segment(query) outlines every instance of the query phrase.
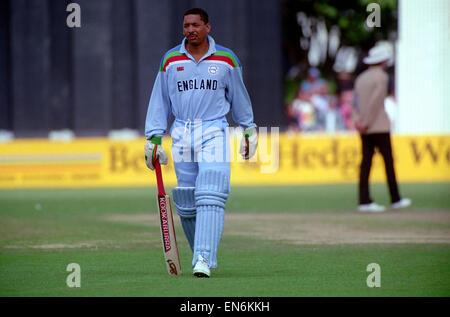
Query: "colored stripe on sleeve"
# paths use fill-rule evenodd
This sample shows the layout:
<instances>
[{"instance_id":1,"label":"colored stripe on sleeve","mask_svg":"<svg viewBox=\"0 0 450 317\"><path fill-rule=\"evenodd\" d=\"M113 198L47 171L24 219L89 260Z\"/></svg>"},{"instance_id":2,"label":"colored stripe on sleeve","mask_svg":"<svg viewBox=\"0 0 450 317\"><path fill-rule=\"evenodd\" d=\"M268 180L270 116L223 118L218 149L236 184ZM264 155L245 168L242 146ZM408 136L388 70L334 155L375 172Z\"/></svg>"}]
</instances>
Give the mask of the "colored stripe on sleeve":
<instances>
[{"instance_id":1,"label":"colored stripe on sleeve","mask_svg":"<svg viewBox=\"0 0 450 317\"><path fill-rule=\"evenodd\" d=\"M212 55L205 59L205 61L219 61L223 62L232 67L237 67L235 63L233 62L231 58L224 56L216 55Z\"/></svg>"},{"instance_id":2,"label":"colored stripe on sleeve","mask_svg":"<svg viewBox=\"0 0 450 317\"><path fill-rule=\"evenodd\" d=\"M179 51L175 51L168 53L164 58L160 67L160 71L164 71L165 72L168 65L173 62L183 60L189 60L189 59L185 54L181 53Z\"/></svg>"},{"instance_id":3,"label":"colored stripe on sleeve","mask_svg":"<svg viewBox=\"0 0 450 317\"><path fill-rule=\"evenodd\" d=\"M232 62L234 67L239 67L241 66L239 61L237 57L235 56L233 52L225 50L217 50L213 55L217 56L221 56L228 57Z\"/></svg>"}]
</instances>

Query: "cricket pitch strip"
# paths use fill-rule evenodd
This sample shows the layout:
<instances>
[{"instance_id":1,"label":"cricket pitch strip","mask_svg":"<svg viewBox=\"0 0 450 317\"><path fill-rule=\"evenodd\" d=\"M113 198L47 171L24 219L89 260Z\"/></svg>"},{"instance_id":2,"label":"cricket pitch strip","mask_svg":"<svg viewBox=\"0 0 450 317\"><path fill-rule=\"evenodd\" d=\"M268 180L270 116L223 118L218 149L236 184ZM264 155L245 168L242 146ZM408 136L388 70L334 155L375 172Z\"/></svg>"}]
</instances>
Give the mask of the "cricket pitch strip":
<instances>
[{"instance_id":1,"label":"cricket pitch strip","mask_svg":"<svg viewBox=\"0 0 450 317\"><path fill-rule=\"evenodd\" d=\"M389 211L378 214L361 214L355 211L293 213L267 213L230 212L225 214L225 224L223 236L246 236L260 239L277 240L293 244L347 244L370 243L450 243L450 211ZM107 220L149 225L158 225L157 217L153 215L134 214L136 215L114 215ZM173 216L180 238L183 234L178 216Z\"/></svg>"}]
</instances>

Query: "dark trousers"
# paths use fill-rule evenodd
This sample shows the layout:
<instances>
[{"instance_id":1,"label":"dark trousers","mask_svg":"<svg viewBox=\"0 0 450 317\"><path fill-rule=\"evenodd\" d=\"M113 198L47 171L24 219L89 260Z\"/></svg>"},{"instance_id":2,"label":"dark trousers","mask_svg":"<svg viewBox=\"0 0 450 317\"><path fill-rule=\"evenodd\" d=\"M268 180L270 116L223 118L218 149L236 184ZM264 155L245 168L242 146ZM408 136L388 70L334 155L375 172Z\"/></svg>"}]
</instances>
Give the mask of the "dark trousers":
<instances>
[{"instance_id":1,"label":"dark trousers","mask_svg":"<svg viewBox=\"0 0 450 317\"><path fill-rule=\"evenodd\" d=\"M390 133L376 133L374 134L361 135L362 145L362 159L360 167L359 194L359 198L360 204L367 204L372 202L369 191L369 178L372 162L372 160L376 147L383 157L384 161L386 176L392 203L399 201L400 197L395 173L393 160Z\"/></svg>"}]
</instances>

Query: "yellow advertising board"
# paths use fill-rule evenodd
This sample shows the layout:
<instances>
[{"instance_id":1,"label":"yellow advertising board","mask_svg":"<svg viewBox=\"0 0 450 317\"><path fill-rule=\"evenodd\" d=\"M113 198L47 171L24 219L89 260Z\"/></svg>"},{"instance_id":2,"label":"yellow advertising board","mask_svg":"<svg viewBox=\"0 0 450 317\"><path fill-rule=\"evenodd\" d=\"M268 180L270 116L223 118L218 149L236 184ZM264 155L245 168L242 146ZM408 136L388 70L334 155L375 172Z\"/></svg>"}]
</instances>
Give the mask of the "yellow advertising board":
<instances>
[{"instance_id":1,"label":"yellow advertising board","mask_svg":"<svg viewBox=\"0 0 450 317\"><path fill-rule=\"evenodd\" d=\"M126 141L120 141L103 138L79 138L68 142L58 142L45 139L21 139L0 143L0 188L46 188L128 186L155 186L155 174L146 168L144 158L144 150L145 138ZM231 182L235 185L281 185L343 183L354 183L358 181L359 166L361 158L360 140L357 134L336 135L336 136L272 134L259 134L259 143L257 155L249 161L243 161L237 153L239 138L231 137ZM399 182L450 182L450 139L449 135L417 136L392 136L396 174ZM169 162L163 169L165 183L169 186L176 186L176 180L171 154L171 138L165 137L163 147L169 155ZM380 154L376 154L373 161L370 181L385 182L384 165Z\"/></svg>"}]
</instances>

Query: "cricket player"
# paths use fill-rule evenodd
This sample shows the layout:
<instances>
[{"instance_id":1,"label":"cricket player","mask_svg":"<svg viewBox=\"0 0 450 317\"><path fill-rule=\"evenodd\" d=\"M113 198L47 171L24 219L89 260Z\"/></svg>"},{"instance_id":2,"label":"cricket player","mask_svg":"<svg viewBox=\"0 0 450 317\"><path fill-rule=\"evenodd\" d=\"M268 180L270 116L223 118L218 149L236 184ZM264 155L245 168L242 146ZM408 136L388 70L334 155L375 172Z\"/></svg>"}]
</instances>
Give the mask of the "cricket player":
<instances>
[{"instance_id":1,"label":"cricket player","mask_svg":"<svg viewBox=\"0 0 450 317\"><path fill-rule=\"evenodd\" d=\"M225 204L230 191L230 169L229 140L227 132L228 123L225 117L231 109L233 119L245 130L239 151L246 160L253 156L257 147L257 136L251 102L242 78L242 69L238 57L230 50L217 44L209 34L211 27L206 11L198 8L194 8L185 12L183 19L183 29L184 37L181 44L168 51L162 59L149 102L145 128L147 141L145 145L146 164L152 171L154 159L158 159L161 164L167 164L167 156L161 145L162 137L167 131L168 121L171 113L176 117L170 129L172 140L172 153L178 186L173 189L173 200L185 234L193 252L193 274L198 277L210 277L211 268L217 268L217 252L223 229Z\"/></svg>"}]
</instances>

